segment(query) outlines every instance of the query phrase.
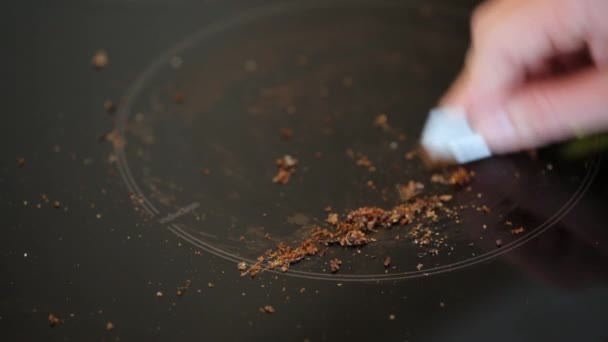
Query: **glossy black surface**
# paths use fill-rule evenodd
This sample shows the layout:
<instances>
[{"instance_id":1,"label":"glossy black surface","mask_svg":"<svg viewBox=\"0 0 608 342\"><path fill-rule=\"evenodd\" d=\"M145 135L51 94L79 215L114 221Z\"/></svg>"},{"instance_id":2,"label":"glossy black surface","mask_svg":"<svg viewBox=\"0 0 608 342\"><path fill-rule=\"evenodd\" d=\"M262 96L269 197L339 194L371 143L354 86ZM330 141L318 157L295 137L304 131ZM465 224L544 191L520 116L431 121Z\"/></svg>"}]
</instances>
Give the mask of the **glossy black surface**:
<instances>
[{"instance_id":1,"label":"glossy black surface","mask_svg":"<svg viewBox=\"0 0 608 342\"><path fill-rule=\"evenodd\" d=\"M406 240L393 240L398 231L379 232L379 241L363 248L361 255L350 249L333 248L329 255L342 258L345 266L334 276L327 269L328 256L296 264L287 274L265 273L254 279L239 276L235 261L254 258L278 240L297 241L311 223L322 223L326 204L341 212L363 205L391 206L395 201L394 184L411 179L428 180L428 171L402 157L413 147L425 114L456 73L467 44L467 20L474 2L392 2L278 5L268 2L191 2L90 1L29 6L23 3L9 13L17 15L17 44L15 70L16 95L5 109L0 185L5 222L1 241L0 328L6 340L293 340L488 341L602 341L608 339L605 310L608 299L608 231L603 219L608 197L606 171L599 154L565 159L562 145L540 153L537 161L525 155L492 159L469 166L476 172L471 191L430 187L432 191L449 191L458 203L486 204L493 209L490 217L472 211L462 213L463 224L443 220L437 227L453 246L436 256L416 256L423 250ZM273 159L288 152L301 160L297 175L287 186L272 185ZM355 166L343 153L348 148L367 154L379 170L372 174ZM124 134L127 147L116 149L97 138L114 127ZM110 53L110 65L99 73L90 67L91 54L102 47ZM395 132L381 132L370 125L376 115L385 111ZM104 113L103 102L126 100L114 115ZM528 229L521 237L509 234L505 219ZM279 127L294 128L293 141L280 141ZM52 329L46 320L50 312L66 320ZM381 259L390 254L396 268L385 272ZM176 218L166 218L195 203L196 210ZM174 292L188 279L191 287L179 298ZM271 304L277 311L270 316L257 310ZM178 91L186 96L183 104L172 101ZM377 192L364 185L373 178ZM263 232L271 233L273 241L262 239ZM424 263L426 272L416 270L417 263ZM464 266L445 273L451 264ZM26 159L21 169L16 158Z\"/></svg>"}]
</instances>

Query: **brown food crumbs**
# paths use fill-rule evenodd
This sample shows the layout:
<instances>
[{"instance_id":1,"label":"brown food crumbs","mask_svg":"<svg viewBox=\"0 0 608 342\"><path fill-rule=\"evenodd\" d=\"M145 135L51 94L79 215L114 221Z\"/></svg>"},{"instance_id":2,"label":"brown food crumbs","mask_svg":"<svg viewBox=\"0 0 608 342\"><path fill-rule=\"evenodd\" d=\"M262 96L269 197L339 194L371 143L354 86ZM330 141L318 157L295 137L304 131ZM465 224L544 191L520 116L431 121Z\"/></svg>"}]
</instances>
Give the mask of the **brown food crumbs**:
<instances>
[{"instance_id":1,"label":"brown food crumbs","mask_svg":"<svg viewBox=\"0 0 608 342\"><path fill-rule=\"evenodd\" d=\"M275 163L279 169L278 172L273 179L273 183L286 184L288 183L290 179L292 174L296 173L296 167L298 160L294 158L289 155L285 155L284 157L276 160Z\"/></svg>"},{"instance_id":2,"label":"brown food crumbs","mask_svg":"<svg viewBox=\"0 0 608 342\"><path fill-rule=\"evenodd\" d=\"M392 261L390 256L387 256L384 260L383 264L385 268L386 267L389 267L391 265L391 261Z\"/></svg>"},{"instance_id":3,"label":"brown food crumbs","mask_svg":"<svg viewBox=\"0 0 608 342\"><path fill-rule=\"evenodd\" d=\"M106 330L110 331L114 329L114 324L112 322L108 321L106 324Z\"/></svg>"},{"instance_id":4,"label":"brown food crumbs","mask_svg":"<svg viewBox=\"0 0 608 342\"><path fill-rule=\"evenodd\" d=\"M374 182L372 181L374 180L368 180L366 183L367 187L371 189L372 190L376 190L376 186Z\"/></svg>"},{"instance_id":5,"label":"brown food crumbs","mask_svg":"<svg viewBox=\"0 0 608 342\"><path fill-rule=\"evenodd\" d=\"M338 214L334 213L330 213L327 218L326 221L328 223L332 225L333 226L337 226L339 222L339 218Z\"/></svg>"},{"instance_id":6,"label":"brown food crumbs","mask_svg":"<svg viewBox=\"0 0 608 342\"><path fill-rule=\"evenodd\" d=\"M274 311L276 311L273 306L269 305L265 305L264 307L260 308L260 312L265 313L271 314L276 312Z\"/></svg>"},{"instance_id":7,"label":"brown food crumbs","mask_svg":"<svg viewBox=\"0 0 608 342\"><path fill-rule=\"evenodd\" d=\"M376 116L374 120L374 126L382 129L386 131L390 129L389 125L388 124L388 118L386 114L381 114L377 116Z\"/></svg>"},{"instance_id":8,"label":"brown food crumbs","mask_svg":"<svg viewBox=\"0 0 608 342\"><path fill-rule=\"evenodd\" d=\"M299 290L299 294L300 292L301 294L305 292L307 290L304 288L300 288Z\"/></svg>"},{"instance_id":9,"label":"brown food crumbs","mask_svg":"<svg viewBox=\"0 0 608 342\"><path fill-rule=\"evenodd\" d=\"M59 324L63 323L63 319L61 319L53 314L54 313L50 313L48 316L48 320L51 327L53 327Z\"/></svg>"},{"instance_id":10,"label":"brown food crumbs","mask_svg":"<svg viewBox=\"0 0 608 342\"><path fill-rule=\"evenodd\" d=\"M314 154L315 158L320 159L323 155L323 153L321 152L315 152Z\"/></svg>"},{"instance_id":11,"label":"brown food crumbs","mask_svg":"<svg viewBox=\"0 0 608 342\"><path fill-rule=\"evenodd\" d=\"M243 242L244 240L245 242L245 237L244 236L240 236L239 239L239 241Z\"/></svg>"},{"instance_id":12,"label":"brown food crumbs","mask_svg":"<svg viewBox=\"0 0 608 342\"><path fill-rule=\"evenodd\" d=\"M157 291L156 296L156 297L160 298L164 296L164 293L161 291Z\"/></svg>"},{"instance_id":13,"label":"brown food crumbs","mask_svg":"<svg viewBox=\"0 0 608 342\"><path fill-rule=\"evenodd\" d=\"M100 70L106 67L109 63L109 58L107 52L104 50L99 50L97 51L96 51L92 58L91 62L93 66L94 67L98 70Z\"/></svg>"},{"instance_id":14,"label":"brown food crumbs","mask_svg":"<svg viewBox=\"0 0 608 342\"><path fill-rule=\"evenodd\" d=\"M265 239L270 240L271 238L270 234L269 233L265 233L264 236Z\"/></svg>"},{"instance_id":15,"label":"brown food crumbs","mask_svg":"<svg viewBox=\"0 0 608 342\"><path fill-rule=\"evenodd\" d=\"M338 272L342 263L343 262L339 259L335 258L335 259L330 260L330 268L332 273L334 273Z\"/></svg>"},{"instance_id":16,"label":"brown food crumbs","mask_svg":"<svg viewBox=\"0 0 608 342\"><path fill-rule=\"evenodd\" d=\"M470 181L470 177L471 177L469 173L465 168L461 167L459 167L450 175L448 179L448 183L451 185L464 185L469 183Z\"/></svg>"},{"instance_id":17,"label":"brown food crumbs","mask_svg":"<svg viewBox=\"0 0 608 342\"><path fill-rule=\"evenodd\" d=\"M511 226L514 224L510 221L506 221L505 224L507 226Z\"/></svg>"},{"instance_id":18,"label":"brown food crumbs","mask_svg":"<svg viewBox=\"0 0 608 342\"><path fill-rule=\"evenodd\" d=\"M55 200L52 204L54 208L59 209L61 207L61 203L59 201Z\"/></svg>"},{"instance_id":19,"label":"brown food crumbs","mask_svg":"<svg viewBox=\"0 0 608 342\"><path fill-rule=\"evenodd\" d=\"M418 152L418 150L413 150L405 154L405 159L408 160L412 160L417 156Z\"/></svg>"},{"instance_id":20,"label":"brown food crumbs","mask_svg":"<svg viewBox=\"0 0 608 342\"><path fill-rule=\"evenodd\" d=\"M522 227L520 227L510 230L510 233L514 235L520 234L524 232L526 230Z\"/></svg>"},{"instance_id":21,"label":"brown food crumbs","mask_svg":"<svg viewBox=\"0 0 608 342\"><path fill-rule=\"evenodd\" d=\"M396 315L394 314L390 314L389 316L389 320L390 320L392 321L396 319Z\"/></svg>"},{"instance_id":22,"label":"brown food crumbs","mask_svg":"<svg viewBox=\"0 0 608 342\"><path fill-rule=\"evenodd\" d=\"M424 188L424 184L410 180L407 185L403 185L399 184L397 186L398 193L401 201L406 202L418 195Z\"/></svg>"},{"instance_id":23,"label":"brown food crumbs","mask_svg":"<svg viewBox=\"0 0 608 342\"><path fill-rule=\"evenodd\" d=\"M214 288L216 286L212 283L210 282L209 281L207 285L209 289L210 288Z\"/></svg>"},{"instance_id":24,"label":"brown food crumbs","mask_svg":"<svg viewBox=\"0 0 608 342\"><path fill-rule=\"evenodd\" d=\"M477 208L477 210L487 214L491 212L490 208L485 205L481 205L483 206Z\"/></svg>"},{"instance_id":25,"label":"brown food crumbs","mask_svg":"<svg viewBox=\"0 0 608 342\"><path fill-rule=\"evenodd\" d=\"M331 206L326 206L324 209L325 212L329 213L333 210Z\"/></svg>"},{"instance_id":26,"label":"brown food crumbs","mask_svg":"<svg viewBox=\"0 0 608 342\"><path fill-rule=\"evenodd\" d=\"M239 262L237 266L238 270L242 272L246 271L247 270L247 266L246 262L242 261L244 262Z\"/></svg>"},{"instance_id":27,"label":"brown food crumbs","mask_svg":"<svg viewBox=\"0 0 608 342\"><path fill-rule=\"evenodd\" d=\"M436 210L448 213L452 212L437 195L428 197L419 197L388 210L375 207L363 207L347 213L341 221L339 216L332 216L328 219L335 224L333 231L319 227L313 227L311 235L307 238L297 247L292 247L282 242L278 244L276 248L267 251L257 259L259 261L242 274L248 274L253 277L263 270L272 269L286 271L290 265L298 262L306 257L319 254L319 245L361 246L376 241L371 235L376 232L378 228L388 228L398 225L406 225L413 222L430 218L435 221L437 217ZM426 246L432 243L442 243L443 238L437 238L429 227L418 227L409 235L414 238L414 243L420 246Z\"/></svg>"},{"instance_id":28,"label":"brown food crumbs","mask_svg":"<svg viewBox=\"0 0 608 342\"><path fill-rule=\"evenodd\" d=\"M106 141L110 142L116 150L124 147L126 145L126 141L120 134L117 130L112 130L104 135L103 138Z\"/></svg>"},{"instance_id":29,"label":"brown food crumbs","mask_svg":"<svg viewBox=\"0 0 608 342\"><path fill-rule=\"evenodd\" d=\"M359 153L358 158L356 161L356 165L362 167L367 168L369 172L375 172L376 170L375 166L373 164L369 159L367 156L360 154Z\"/></svg>"},{"instance_id":30,"label":"brown food crumbs","mask_svg":"<svg viewBox=\"0 0 608 342\"><path fill-rule=\"evenodd\" d=\"M203 175L208 176L211 174L211 170L208 168L203 168L202 171Z\"/></svg>"},{"instance_id":31,"label":"brown food crumbs","mask_svg":"<svg viewBox=\"0 0 608 342\"><path fill-rule=\"evenodd\" d=\"M423 264L422 263L418 263L416 267L418 271L422 269L423 268Z\"/></svg>"},{"instance_id":32,"label":"brown food crumbs","mask_svg":"<svg viewBox=\"0 0 608 342\"><path fill-rule=\"evenodd\" d=\"M23 158L17 158L17 161L19 168L23 168L25 165L25 159Z\"/></svg>"},{"instance_id":33,"label":"brown food crumbs","mask_svg":"<svg viewBox=\"0 0 608 342\"><path fill-rule=\"evenodd\" d=\"M113 101L109 100L105 100L103 106L105 111L109 114L111 114L115 112L117 108Z\"/></svg>"},{"instance_id":34,"label":"brown food crumbs","mask_svg":"<svg viewBox=\"0 0 608 342\"><path fill-rule=\"evenodd\" d=\"M182 296L189 288L191 284L191 282L190 280L186 280L183 286L177 288L176 292L177 296Z\"/></svg>"},{"instance_id":35,"label":"brown food crumbs","mask_svg":"<svg viewBox=\"0 0 608 342\"><path fill-rule=\"evenodd\" d=\"M293 130L289 128L280 128L279 132L282 139L288 141L286 140L291 140L291 139L293 136Z\"/></svg>"},{"instance_id":36,"label":"brown food crumbs","mask_svg":"<svg viewBox=\"0 0 608 342\"><path fill-rule=\"evenodd\" d=\"M174 98L173 99L176 104L180 104L184 102L185 98L185 95L183 93L179 92L177 92L174 96Z\"/></svg>"},{"instance_id":37,"label":"brown food crumbs","mask_svg":"<svg viewBox=\"0 0 608 342\"><path fill-rule=\"evenodd\" d=\"M501 247L503 243L501 239L497 239L495 242L497 247Z\"/></svg>"},{"instance_id":38,"label":"brown food crumbs","mask_svg":"<svg viewBox=\"0 0 608 342\"><path fill-rule=\"evenodd\" d=\"M469 183L471 178L475 174L472 172L468 172L464 167L460 167L448 174L449 175L441 174L433 174L431 177L431 182L446 185L457 185L461 186L465 185Z\"/></svg>"},{"instance_id":39,"label":"brown food crumbs","mask_svg":"<svg viewBox=\"0 0 608 342\"><path fill-rule=\"evenodd\" d=\"M45 203L48 203L49 201L48 195L44 194L46 193L41 193L40 195L42 199Z\"/></svg>"},{"instance_id":40,"label":"brown food crumbs","mask_svg":"<svg viewBox=\"0 0 608 342\"><path fill-rule=\"evenodd\" d=\"M452 195L444 194L445 195L441 195L440 194L439 199L442 201L446 202L451 201L453 197Z\"/></svg>"}]
</instances>

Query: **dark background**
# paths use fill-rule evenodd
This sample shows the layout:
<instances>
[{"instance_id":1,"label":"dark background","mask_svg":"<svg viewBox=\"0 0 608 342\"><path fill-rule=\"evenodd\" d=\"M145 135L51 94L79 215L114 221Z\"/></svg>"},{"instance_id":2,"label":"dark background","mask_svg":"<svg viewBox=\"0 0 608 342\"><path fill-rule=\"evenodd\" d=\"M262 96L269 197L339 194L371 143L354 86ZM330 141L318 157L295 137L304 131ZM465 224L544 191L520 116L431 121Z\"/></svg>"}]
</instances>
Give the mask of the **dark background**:
<instances>
[{"instance_id":1,"label":"dark background","mask_svg":"<svg viewBox=\"0 0 608 342\"><path fill-rule=\"evenodd\" d=\"M39 340L146 340L301 340L319 341L326 340L457 341L608 341L605 246L600 243L604 225L598 218L584 220L593 242L580 254L562 234L545 263L535 265L553 276L533 277L518 265L498 260L451 273L407 281L364 284L299 280L267 274L259 282L239 277L231 263L204 253L195 255L194 250L166 230L142 222L128 205L123 183L110 176L102 159L108 148L98 143L97 137L111 126L101 107L106 98L118 98L146 63L184 36L211 22L270 2L266 1L133 1L20 1L1 10L8 28L1 31L6 61L1 67L4 99L0 169L0 199L3 221L0 242L0 339L8 341ZM576 221L577 216L606 211L606 188L602 170L582 214L574 210L567 220ZM90 55L102 46L111 53L111 67L100 74L90 71ZM476 1L427 1L469 13ZM173 291L188 278L193 284L186 295L177 299ZM63 204L58 210L40 200L40 192ZM278 310L273 316L259 313L257 308L270 303ZM66 321L50 329L47 318L52 312ZM16 158L25 157L25 167L18 168ZM105 330L107 321L115 325L112 331ZM164 291L165 297L156 298L156 291Z\"/></svg>"}]
</instances>

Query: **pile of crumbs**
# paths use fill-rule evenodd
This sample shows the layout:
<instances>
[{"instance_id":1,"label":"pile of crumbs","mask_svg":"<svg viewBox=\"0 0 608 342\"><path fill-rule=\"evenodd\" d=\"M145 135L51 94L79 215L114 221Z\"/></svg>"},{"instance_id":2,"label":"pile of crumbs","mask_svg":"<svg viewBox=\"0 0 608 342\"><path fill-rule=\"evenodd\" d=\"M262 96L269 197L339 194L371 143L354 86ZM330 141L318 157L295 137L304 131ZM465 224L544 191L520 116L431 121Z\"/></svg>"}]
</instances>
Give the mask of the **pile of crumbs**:
<instances>
[{"instance_id":1,"label":"pile of crumbs","mask_svg":"<svg viewBox=\"0 0 608 342\"><path fill-rule=\"evenodd\" d=\"M335 245L357 247L377 241L371 236L380 229L385 229L395 226L404 226L414 222L419 222L437 219L436 211L444 212L449 216L455 212L446 205L452 196L430 196L428 197L418 197L387 210L376 207L363 207L352 211L341 217L336 213L329 213L326 222L333 226L331 230L317 226L313 227L309 236L300 245L293 247L281 242L273 249L266 251L263 255L259 256L253 265L248 265L244 262L238 263L238 268L242 275L249 275L254 277L264 270L279 270L285 273L292 264L299 262L303 258L320 254L320 247ZM342 262L338 259L330 260L330 268L333 273L338 271ZM431 234L421 230L418 239L423 242L432 238Z\"/></svg>"}]
</instances>

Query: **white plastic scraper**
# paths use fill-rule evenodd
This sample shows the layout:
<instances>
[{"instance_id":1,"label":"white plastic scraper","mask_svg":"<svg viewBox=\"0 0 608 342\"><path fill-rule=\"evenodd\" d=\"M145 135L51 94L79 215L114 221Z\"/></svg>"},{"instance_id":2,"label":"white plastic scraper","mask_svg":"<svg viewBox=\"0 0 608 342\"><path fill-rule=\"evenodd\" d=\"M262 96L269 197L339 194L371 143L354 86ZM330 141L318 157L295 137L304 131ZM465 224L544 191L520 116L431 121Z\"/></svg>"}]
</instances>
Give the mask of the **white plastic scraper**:
<instances>
[{"instance_id":1,"label":"white plastic scraper","mask_svg":"<svg viewBox=\"0 0 608 342\"><path fill-rule=\"evenodd\" d=\"M483 137L471 128L466 118L464 110L459 108L438 108L431 111L424 128L422 134L421 144L430 159L437 161L447 161L456 162L462 164L489 157L492 155Z\"/></svg>"}]
</instances>

